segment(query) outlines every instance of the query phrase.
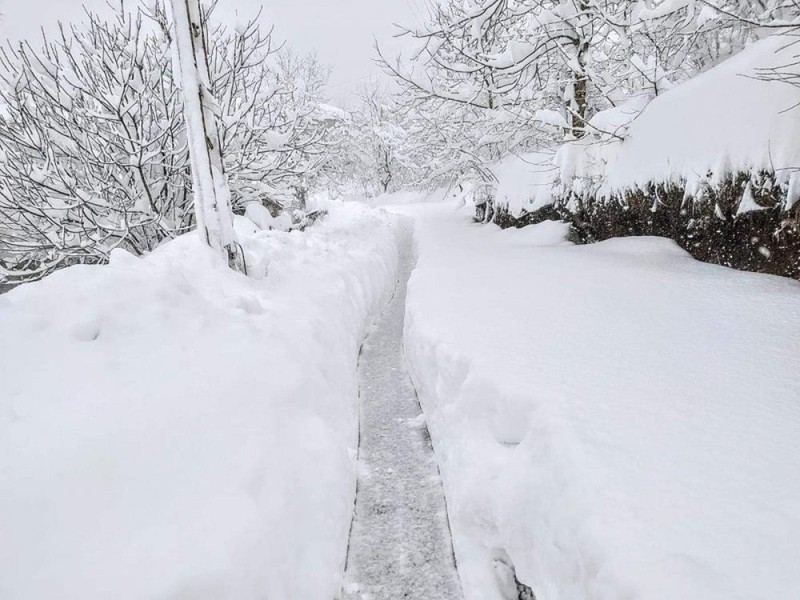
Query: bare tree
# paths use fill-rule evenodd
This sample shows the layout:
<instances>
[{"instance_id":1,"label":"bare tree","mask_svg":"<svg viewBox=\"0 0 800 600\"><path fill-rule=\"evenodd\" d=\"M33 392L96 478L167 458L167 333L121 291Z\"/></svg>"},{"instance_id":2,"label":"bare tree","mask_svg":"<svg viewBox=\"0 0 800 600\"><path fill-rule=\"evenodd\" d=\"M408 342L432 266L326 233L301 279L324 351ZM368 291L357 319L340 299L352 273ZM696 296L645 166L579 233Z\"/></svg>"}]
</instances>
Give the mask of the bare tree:
<instances>
[{"instance_id":1,"label":"bare tree","mask_svg":"<svg viewBox=\"0 0 800 600\"><path fill-rule=\"evenodd\" d=\"M161 0L147 12L126 10L120 3L111 22L88 12L82 24L60 27L58 35L37 47L30 43L0 51L0 247L0 264L17 278L35 278L68 263L103 261L115 246L141 253L195 226L187 137L180 96L172 68L172 30ZM277 208L320 167L331 142L329 131L316 115L327 73L313 58L299 58L273 45L271 31L262 31L256 18L233 31L209 21L207 40L208 62L213 105L234 210L242 210L246 202L256 201Z\"/></svg>"}]
</instances>

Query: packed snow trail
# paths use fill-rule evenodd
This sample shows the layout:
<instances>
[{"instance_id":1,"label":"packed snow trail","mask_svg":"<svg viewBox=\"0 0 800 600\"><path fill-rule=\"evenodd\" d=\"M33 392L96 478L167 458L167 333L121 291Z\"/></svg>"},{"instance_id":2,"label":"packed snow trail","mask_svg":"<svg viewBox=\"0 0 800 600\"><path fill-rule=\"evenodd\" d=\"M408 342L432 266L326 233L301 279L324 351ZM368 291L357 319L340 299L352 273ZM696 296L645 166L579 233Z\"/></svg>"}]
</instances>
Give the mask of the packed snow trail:
<instances>
[{"instance_id":1,"label":"packed snow trail","mask_svg":"<svg viewBox=\"0 0 800 600\"><path fill-rule=\"evenodd\" d=\"M431 442L413 386L404 366L402 340L407 281L412 267L411 247L407 242L401 255L396 292L385 312L379 319L364 344L359 366L360 396L359 471L355 511L350 537L343 594L346 599L370 600L391 599L448 600L461 598L443 490Z\"/></svg>"}]
</instances>

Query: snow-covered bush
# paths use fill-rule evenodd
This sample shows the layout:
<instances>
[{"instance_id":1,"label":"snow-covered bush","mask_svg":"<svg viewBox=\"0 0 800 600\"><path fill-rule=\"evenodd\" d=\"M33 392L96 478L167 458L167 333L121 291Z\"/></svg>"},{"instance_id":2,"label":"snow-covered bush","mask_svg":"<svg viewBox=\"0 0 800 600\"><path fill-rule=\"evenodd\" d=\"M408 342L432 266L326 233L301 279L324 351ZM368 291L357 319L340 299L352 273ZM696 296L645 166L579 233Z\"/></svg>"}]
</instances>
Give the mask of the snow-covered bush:
<instances>
[{"instance_id":1,"label":"snow-covered bush","mask_svg":"<svg viewBox=\"0 0 800 600\"><path fill-rule=\"evenodd\" d=\"M800 50L800 36L794 31L759 40L732 58L655 99L644 108L629 104L596 114L592 121L616 132L616 136L595 132L563 145L550 161L558 176L551 187L551 206L530 192L505 202L498 223L519 225L559 216L574 222L577 235L586 242L628 235L659 235L672 238L698 258L740 268L800 277L800 150L797 107L800 102L797 55Z\"/></svg>"},{"instance_id":2,"label":"snow-covered bush","mask_svg":"<svg viewBox=\"0 0 800 600\"><path fill-rule=\"evenodd\" d=\"M118 6L111 21L89 12L82 23L61 27L57 36L36 47L28 43L0 53L0 266L18 278L36 278L66 263L103 261L116 246L140 253L193 227L188 154L180 96L173 75L172 35L162 1L157 1L148 10ZM302 58L274 47L271 31L265 33L255 19L233 29L210 23L208 48L211 85L222 127L222 147L235 207L240 210L253 199L276 207L291 200L321 162L329 135L315 115L327 74L314 58Z\"/></svg>"},{"instance_id":3,"label":"snow-covered bush","mask_svg":"<svg viewBox=\"0 0 800 600\"><path fill-rule=\"evenodd\" d=\"M402 31L405 42L398 53L379 52L384 68L397 80L404 105L415 108L430 124L420 132L422 138L433 139L439 150L432 173L446 173L451 181L467 181L471 188L484 191L474 196L478 212L485 220L493 217L494 209L491 189L496 183L490 165L508 157L559 145L562 141L594 135L617 139L621 137L614 124L596 117L636 105L635 116L649 101L743 48L761 34L760 26L784 23L798 11L787 2L753 3L725 0L713 4L682 0L613 0L605 3L582 0L446 0L437 5L424 25Z\"/></svg>"}]
</instances>

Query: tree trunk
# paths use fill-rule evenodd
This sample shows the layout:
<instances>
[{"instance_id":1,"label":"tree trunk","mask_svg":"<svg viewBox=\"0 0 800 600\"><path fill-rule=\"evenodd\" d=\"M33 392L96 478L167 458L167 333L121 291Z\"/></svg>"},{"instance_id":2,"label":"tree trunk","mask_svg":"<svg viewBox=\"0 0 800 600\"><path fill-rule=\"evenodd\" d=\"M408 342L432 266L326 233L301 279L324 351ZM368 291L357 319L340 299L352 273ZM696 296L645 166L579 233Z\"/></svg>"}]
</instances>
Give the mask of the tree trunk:
<instances>
[{"instance_id":1,"label":"tree trunk","mask_svg":"<svg viewBox=\"0 0 800 600\"><path fill-rule=\"evenodd\" d=\"M589 51L589 40L585 38L580 26L578 26L575 42L576 50L576 59L577 63L580 68L580 72L576 74L576 79L574 83L572 105L570 108L572 132L576 138L582 138L586 133L586 116L587 108L588 76L586 72L586 58ZM589 12L589 5L588 0L580 0L579 5L580 14L585 15Z\"/></svg>"},{"instance_id":2,"label":"tree trunk","mask_svg":"<svg viewBox=\"0 0 800 600\"><path fill-rule=\"evenodd\" d=\"M235 237L230 197L221 151L220 137L214 112L215 102L210 92L208 64L199 0L172 0L173 15L175 26L175 45L179 68L175 75L183 94L184 109L192 175L195 212L199 230L209 245L222 254L231 268L244 273L246 269L242 250Z\"/></svg>"},{"instance_id":3,"label":"tree trunk","mask_svg":"<svg viewBox=\"0 0 800 600\"><path fill-rule=\"evenodd\" d=\"M579 75L574 84L574 96L571 109L571 124L573 133L576 138L582 138L586 133L586 119L587 97L588 77L584 73Z\"/></svg>"}]
</instances>

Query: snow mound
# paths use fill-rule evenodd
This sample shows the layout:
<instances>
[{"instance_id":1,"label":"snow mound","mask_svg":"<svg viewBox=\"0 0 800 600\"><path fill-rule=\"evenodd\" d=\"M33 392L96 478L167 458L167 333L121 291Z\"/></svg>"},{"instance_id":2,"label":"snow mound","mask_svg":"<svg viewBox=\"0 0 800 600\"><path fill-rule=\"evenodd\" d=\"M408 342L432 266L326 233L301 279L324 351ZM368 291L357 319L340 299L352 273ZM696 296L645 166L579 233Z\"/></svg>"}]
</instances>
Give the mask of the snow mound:
<instances>
[{"instance_id":1,"label":"snow mound","mask_svg":"<svg viewBox=\"0 0 800 600\"><path fill-rule=\"evenodd\" d=\"M496 233L503 238L504 243L508 243L513 245L536 246L546 246L569 245L572 243L567 240L571 230L571 224L563 221L546 220L539 223L521 228L511 228L500 230Z\"/></svg>"},{"instance_id":2,"label":"snow mound","mask_svg":"<svg viewBox=\"0 0 800 600\"><path fill-rule=\"evenodd\" d=\"M628 99L617 106L599 112L589 120L589 131L592 133L598 133L616 136L623 136L629 126L642 112L652 99L648 94L641 94Z\"/></svg>"},{"instance_id":3,"label":"snow mound","mask_svg":"<svg viewBox=\"0 0 800 600\"><path fill-rule=\"evenodd\" d=\"M405 335L406 355L440 462L466 600L508 600L499 576L513 564L517 577L544 600L644 599L649 600L800 599L800 414L797 351L800 346L800 283L781 278L742 272L697 262L667 239L623 238L586 246L542 245L493 228L477 227L444 205L395 209L415 216L418 262L409 285Z\"/></svg>"},{"instance_id":4,"label":"snow mound","mask_svg":"<svg viewBox=\"0 0 800 600\"><path fill-rule=\"evenodd\" d=\"M354 496L357 431L356 355L370 315L383 305L395 282L398 240L394 218L356 205L330 208L329 219L305 232L260 231L241 238L252 277L232 273L193 233L168 243L143 260L117 250L107 266L74 266L0 296L0 595L4 600L187 599L333 598L339 587Z\"/></svg>"}]
</instances>

